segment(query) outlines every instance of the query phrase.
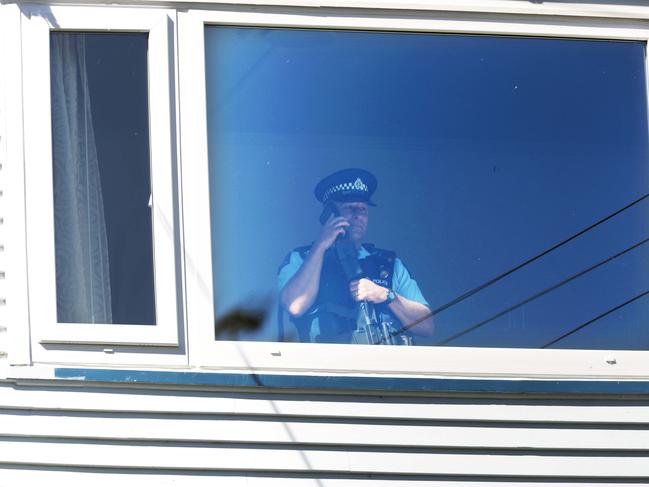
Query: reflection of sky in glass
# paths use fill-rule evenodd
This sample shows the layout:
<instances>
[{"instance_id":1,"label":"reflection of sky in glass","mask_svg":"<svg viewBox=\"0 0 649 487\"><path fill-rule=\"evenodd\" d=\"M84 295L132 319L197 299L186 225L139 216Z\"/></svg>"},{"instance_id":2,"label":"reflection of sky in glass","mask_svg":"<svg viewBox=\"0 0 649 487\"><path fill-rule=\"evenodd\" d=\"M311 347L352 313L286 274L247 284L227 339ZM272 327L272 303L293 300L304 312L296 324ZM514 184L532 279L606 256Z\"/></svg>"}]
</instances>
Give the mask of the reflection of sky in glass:
<instances>
[{"instance_id":1,"label":"reflection of sky in glass","mask_svg":"<svg viewBox=\"0 0 649 487\"><path fill-rule=\"evenodd\" d=\"M340 168L354 166L370 169L380 179L367 240L397 252L415 276L433 309L442 305L572 235L645 194L648 188L644 44L580 40L208 27L205 32L215 297L216 314L275 293L277 267L290 249L311 243L317 235L319 207L311 192L322 176ZM649 289L648 243L448 343L455 346L538 347ZM643 202L436 317L436 336L419 344L436 344L617 253L649 236L649 201ZM649 298L634 301L553 346L574 348L649 348ZM261 333L249 338L271 340L277 335L274 316Z\"/></svg>"}]
</instances>

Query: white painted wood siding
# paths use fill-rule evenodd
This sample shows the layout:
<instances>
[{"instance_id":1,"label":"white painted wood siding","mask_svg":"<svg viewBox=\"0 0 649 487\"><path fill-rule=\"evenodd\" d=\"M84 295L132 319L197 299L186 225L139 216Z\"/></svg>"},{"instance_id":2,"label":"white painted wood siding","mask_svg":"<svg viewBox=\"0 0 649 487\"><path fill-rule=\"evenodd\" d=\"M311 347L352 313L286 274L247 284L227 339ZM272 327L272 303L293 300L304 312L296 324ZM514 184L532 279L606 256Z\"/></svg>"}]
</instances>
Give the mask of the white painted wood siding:
<instances>
[{"instance_id":1,"label":"white painted wood siding","mask_svg":"<svg viewBox=\"0 0 649 487\"><path fill-rule=\"evenodd\" d=\"M3 181L7 179L3 176L6 165L6 114L4 98L6 92L5 87L5 74L2 68L4 65L4 49L0 49L0 223L0 255L0 363L6 361L8 348L7 343L7 333L5 305L6 305L6 292L5 239L4 219L6 212L6 207L4 195L5 187ZM4 28L4 24L0 18L0 30ZM4 36L0 35L0 43L4 40ZM0 6L0 17L3 12Z\"/></svg>"},{"instance_id":2,"label":"white painted wood siding","mask_svg":"<svg viewBox=\"0 0 649 487\"><path fill-rule=\"evenodd\" d=\"M7 382L0 386L0 485L29 485L49 479L58 482L89 482L95 485L207 485L219 478L221 485L316 485L320 486L375 485L482 485L487 481L492 485L620 485L632 482L649 483L649 403L638 400L596 400L432 397L422 398L256 393L154 389L141 387L17 386Z\"/></svg>"}]
</instances>

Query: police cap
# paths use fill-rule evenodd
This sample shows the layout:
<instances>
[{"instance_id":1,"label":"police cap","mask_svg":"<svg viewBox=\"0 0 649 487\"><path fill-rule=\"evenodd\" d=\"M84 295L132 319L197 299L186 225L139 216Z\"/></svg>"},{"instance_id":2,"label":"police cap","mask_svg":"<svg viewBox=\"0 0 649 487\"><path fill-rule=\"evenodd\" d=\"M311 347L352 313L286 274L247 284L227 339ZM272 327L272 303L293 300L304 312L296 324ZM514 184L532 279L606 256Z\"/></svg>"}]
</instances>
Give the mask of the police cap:
<instances>
[{"instance_id":1,"label":"police cap","mask_svg":"<svg viewBox=\"0 0 649 487\"><path fill-rule=\"evenodd\" d=\"M321 180L317 185L314 192L317 200L325 204L329 201L347 202L354 201L358 201L365 202L372 206L376 206L370 199L377 187L377 178L367 170L356 168L350 168L337 171Z\"/></svg>"}]
</instances>

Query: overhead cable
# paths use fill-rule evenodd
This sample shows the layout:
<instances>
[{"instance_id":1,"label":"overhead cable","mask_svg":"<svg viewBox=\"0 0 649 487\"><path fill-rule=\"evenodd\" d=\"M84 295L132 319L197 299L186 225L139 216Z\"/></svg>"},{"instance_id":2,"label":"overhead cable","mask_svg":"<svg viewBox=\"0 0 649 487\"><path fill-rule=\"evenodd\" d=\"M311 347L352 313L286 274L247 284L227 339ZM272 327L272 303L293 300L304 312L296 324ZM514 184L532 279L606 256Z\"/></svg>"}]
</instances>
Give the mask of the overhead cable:
<instances>
[{"instance_id":1,"label":"overhead cable","mask_svg":"<svg viewBox=\"0 0 649 487\"><path fill-rule=\"evenodd\" d=\"M533 301L590 272L633 250L648 242L649 238L646 238L641 241L591 266L558 282L551 286L487 318L476 324L441 341L436 345L444 345L485 325Z\"/></svg>"},{"instance_id":2,"label":"overhead cable","mask_svg":"<svg viewBox=\"0 0 649 487\"><path fill-rule=\"evenodd\" d=\"M630 304L636 301L649 294L649 289L620 304L612 308L611 308L592 319L578 326L545 344L538 348L547 348L556 343L564 339L582 329L609 315Z\"/></svg>"},{"instance_id":3,"label":"overhead cable","mask_svg":"<svg viewBox=\"0 0 649 487\"><path fill-rule=\"evenodd\" d=\"M463 301L514 273L559 248L574 240L636 205L649 197L649 193L647 193L619 209L600 219L567 238L538 253L534 256L476 287L468 291L448 302L436 308L422 317L409 324L403 326L399 329L393 332L390 336L396 336L406 331L449 308ZM383 337L379 343L383 343L386 340Z\"/></svg>"}]
</instances>

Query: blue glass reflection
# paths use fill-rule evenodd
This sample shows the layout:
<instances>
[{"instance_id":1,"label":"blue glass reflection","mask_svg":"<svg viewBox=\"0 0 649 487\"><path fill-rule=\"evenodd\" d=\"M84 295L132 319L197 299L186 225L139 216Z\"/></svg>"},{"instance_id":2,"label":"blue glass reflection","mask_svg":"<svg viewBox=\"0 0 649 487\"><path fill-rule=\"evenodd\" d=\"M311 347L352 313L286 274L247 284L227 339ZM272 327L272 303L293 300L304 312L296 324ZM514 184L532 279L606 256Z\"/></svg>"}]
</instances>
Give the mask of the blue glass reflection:
<instances>
[{"instance_id":1,"label":"blue glass reflection","mask_svg":"<svg viewBox=\"0 0 649 487\"><path fill-rule=\"evenodd\" d=\"M415 277L431 309L439 309L649 193L644 43L635 42L281 29L207 27L206 56L215 309L218 317L234 308L264 302L277 294L277 268L290 249L313 242L319 231L320 204L313 197L313 187L324 176L343 167L362 167L375 173L379 182L370 214L367 240L397 253ZM649 200L643 200L564 245L435 315L434 336L417 338L417 345L498 347L626 349L649 349L649 299L642 294L649 290L649 244L628 249L649 237ZM275 316L270 316L261 331L241 335L242 339L277 340L278 328ZM295 338L287 324L287 339Z\"/></svg>"}]
</instances>

